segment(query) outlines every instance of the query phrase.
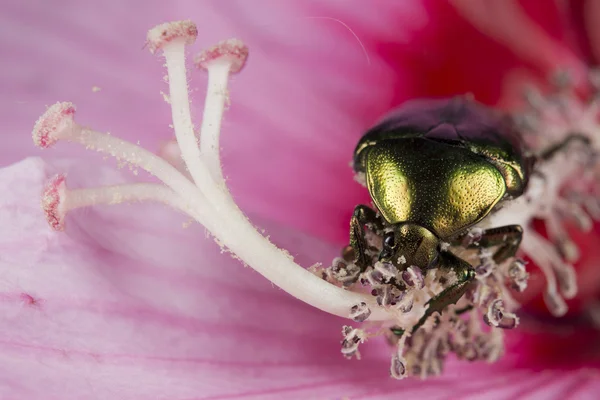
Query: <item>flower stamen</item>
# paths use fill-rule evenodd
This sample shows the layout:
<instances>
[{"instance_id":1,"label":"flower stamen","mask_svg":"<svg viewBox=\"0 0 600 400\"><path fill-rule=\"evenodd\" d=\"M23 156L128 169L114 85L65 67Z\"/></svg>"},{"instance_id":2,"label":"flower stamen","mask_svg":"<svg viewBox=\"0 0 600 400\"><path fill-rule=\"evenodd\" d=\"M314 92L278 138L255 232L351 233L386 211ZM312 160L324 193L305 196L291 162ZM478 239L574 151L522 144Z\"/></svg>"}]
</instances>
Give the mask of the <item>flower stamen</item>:
<instances>
[{"instance_id":1,"label":"flower stamen","mask_svg":"<svg viewBox=\"0 0 600 400\"><path fill-rule=\"evenodd\" d=\"M398 342L395 350L393 354L391 359L390 374L391 377L398 380L404 379L407 375L407 362L403 355L406 339L409 335L403 335Z\"/></svg>"},{"instance_id":2,"label":"flower stamen","mask_svg":"<svg viewBox=\"0 0 600 400\"><path fill-rule=\"evenodd\" d=\"M559 255L551 244L533 230L527 232L527 234L522 243L522 248L536 264L544 274L546 279L546 289L544 295L544 299L551 313L555 316L563 316L567 311L567 306L564 300L559 294L557 288L557 278L555 271L564 269L565 265ZM569 282L575 287L575 283Z\"/></svg>"},{"instance_id":3,"label":"flower stamen","mask_svg":"<svg viewBox=\"0 0 600 400\"><path fill-rule=\"evenodd\" d=\"M353 357L360 359L360 353L358 350L359 345L363 343L367 339L367 334L363 330L354 328L350 326L343 326L342 330L342 334L344 338L341 343L341 352L345 358L350 359Z\"/></svg>"}]
</instances>

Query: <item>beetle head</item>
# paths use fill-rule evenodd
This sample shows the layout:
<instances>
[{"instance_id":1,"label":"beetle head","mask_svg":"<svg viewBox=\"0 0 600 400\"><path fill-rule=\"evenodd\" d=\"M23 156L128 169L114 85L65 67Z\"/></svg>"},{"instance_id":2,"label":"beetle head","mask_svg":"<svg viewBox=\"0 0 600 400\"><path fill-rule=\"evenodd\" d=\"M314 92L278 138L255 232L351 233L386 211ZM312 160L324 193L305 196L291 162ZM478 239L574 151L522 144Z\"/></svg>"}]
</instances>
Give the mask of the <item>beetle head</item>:
<instances>
[{"instance_id":1,"label":"beetle head","mask_svg":"<svg viewBox=\"0 0 600 400\"><path fill-rule=\"evenodd\" d=\"M402 223L394 226L393 230L385 234L383 240L383 247L378 260L385 262L389 262L401 268L413 265L423 269L434 267L438 262L440 239L428 229L413 223Z\"/></svg>"}]
</instances>

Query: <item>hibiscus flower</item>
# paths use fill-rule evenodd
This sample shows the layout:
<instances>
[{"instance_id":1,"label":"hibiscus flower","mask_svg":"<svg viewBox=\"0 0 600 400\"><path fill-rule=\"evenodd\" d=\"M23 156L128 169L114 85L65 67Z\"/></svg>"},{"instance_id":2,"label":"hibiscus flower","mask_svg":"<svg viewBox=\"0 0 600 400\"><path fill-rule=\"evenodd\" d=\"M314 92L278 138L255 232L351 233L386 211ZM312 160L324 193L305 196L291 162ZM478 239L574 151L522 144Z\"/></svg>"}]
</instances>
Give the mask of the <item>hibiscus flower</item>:
<instances>
[{"instance_id":1,"label":"hibiscus flower","mask_svg":"<svg viewBox=\"0 0 600 400\"><path fill-rule=\"evenodd\" d=\"M323 313L291 297L222 251L200 226L168 208L149 204L101 205L147 199L165 202L204 222L233 252L294 296L342 317L361 295L335 288L298 268L249 229L228 196L220 192L223 174L241 208L277 245L293 254L297 263L306 266L332 259L347 242L347 225L353 206L367 200L365 190L354 183L347 162L358 137L376 118L404 100L416 97L471 93L483 103L514 106L516 90L560 68L574 69L577 83L586 77L584 63L570 52L561 31L565 9L499 6L481 10L475 3L383 2L366 10L362 4L251 2L182 4L177 10L160 4L122 5L39 4L27 10L16 4L5 6L3 26L11 32L13 56L5 81L10 97L3 112L12 145L4 147L1 178L8 189L1 198L3 295L2 394L7 398L366 398L465 396L546 397L581 389L581 394L594 393L597 372L579 364L566 370L523 355L527 338L515 336L504 359L488 366L450 360L442 377L427 381L389 379L389 346L379 339L366 343L362 361L341 358L339 328L349 321ZM200 58L199 64L211 74L202 138L208 175L190 167L191 180L215 180L214 192L200 192L158 159L118 142L117 137L141 143L177 164L169 138L168 108L157 97L161 65L137 50L147 29L170 18L197 20L199 40L206 48L227 37L239 37L250 47L251 60L232 86L222 139L224 175L219 169L219 115L226 93L223 86L227 76L242 67L246 48L238 42L225 42ZM187 160L196 160L186 112L186 82L181 61L182 47L173 49L171 33L190 41L196 29L187 23L157 28L145 47L166 54L171 91L164 96L174 110L174 124ZM78 127L71 102L51 106L33 131L37 144L47 148L56 139L71 139L126 160L134 175L74 147L54 150L41 158L31 150L24 134L44 104L53 104L58 96L79 104L77 119L82 125L108 129L116 134L107 137ZM170 184L173 192L160 187L140 171L144 166ZM595 254L582 247L582 272L591 271ZM598 287L588 282L582 302L586 304ZM192 73L192 91L201 85L201 72ZM269 270L268 254L286 268ZM371 319L382 318L382 312L373 307ZM40 192L45 191L44 211L39 206Z\"/></svg>"}]
</instances>

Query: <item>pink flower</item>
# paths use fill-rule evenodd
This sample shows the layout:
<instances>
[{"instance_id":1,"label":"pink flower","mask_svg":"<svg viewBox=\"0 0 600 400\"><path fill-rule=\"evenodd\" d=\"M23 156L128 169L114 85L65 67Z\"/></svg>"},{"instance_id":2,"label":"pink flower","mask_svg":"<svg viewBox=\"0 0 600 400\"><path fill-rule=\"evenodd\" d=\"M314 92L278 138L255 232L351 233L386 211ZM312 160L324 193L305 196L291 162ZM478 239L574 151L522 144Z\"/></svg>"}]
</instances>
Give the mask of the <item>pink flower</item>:
<instances>
[{"instance_id":1,"label":"pink flower","mask_svg":"<svg viewBox=\"0 0 600 400\"><path fill-rule=\"evenodd\" d=\"M3 82L10 97L3 99L11 145L4 147L3 164L16 163L0 171L0 179L8 189L0 198L2 256L3 331L0 335L3 398L117 398L121 399L254 398L393 398L412 394L425 398L480 396L501 398L525 396L547 398L581 390L582 396L596 391L597 370L575 367L545 370L548 365L509 351L499 364L487 365L450 361L443 376L430 382L389 380L389 347L379 339L367 342L361 362L341 358L339 329L345 322L297 301L227 255L206 236L203 228L163 206L149 205L100 206L69 212L65 234L49 229L38 201L45 184L57 173L66 173L68 189L60 177L46 194L46 211L55 227L62 227L64 191L139 181L127 171L116 171L111 163L64 145L39 158L20 159L34 154L26 133L42 108L62 97L78 104L77 120L156 150L170 137L168 109L158 96L162 65L138 50L147 29L165 20L192 18L198 22L199 41L205 48L227 37L240 37L251 48L251 62L231 86L231 107L223 124L222 155L228 184L241 208L281 247L289 250L304 267L332 259L347 240L347 225L353 205L367 200L366 190L353 183L348 161L358 137L377 117L401 101L418 96L452 95L469 91L488 104L515 105L514 92L524 79L506 73L524 65L530 79L544 75L557 65L574 67L582 81L585 67L558 39L515 18L515 10L500 8L494 14L500 22L516 21L519 37L506 36L507 29L473 3L458 9L435 2L383 2L365 9L364 4L251 2L231 3L176 3L166 10L164 5L39 4L27 10L7 3L2 22L13 41L3 54L14 55ZM526 11L555 35L560 35L546 7L537 9L530 4ZM80 191L80 202L120 202L119 196L102 199ZM193 190L180 208L195 207L198 198ZM170 196L149 185L149 197ZM202 80L200 72L192 73L192 91ZM516 336L512 340L523 352L525 338ZM64 104L60 116L69 118L74 111ZM473 48L485 49L487 57L473 57ZM464 35L474 41L461 51ZM589 285L587 294L597 294L597 286ZM595 253L584 253L591 266ZM476 27L497 40L491 42Z\"/></svg>"}]
</instances>

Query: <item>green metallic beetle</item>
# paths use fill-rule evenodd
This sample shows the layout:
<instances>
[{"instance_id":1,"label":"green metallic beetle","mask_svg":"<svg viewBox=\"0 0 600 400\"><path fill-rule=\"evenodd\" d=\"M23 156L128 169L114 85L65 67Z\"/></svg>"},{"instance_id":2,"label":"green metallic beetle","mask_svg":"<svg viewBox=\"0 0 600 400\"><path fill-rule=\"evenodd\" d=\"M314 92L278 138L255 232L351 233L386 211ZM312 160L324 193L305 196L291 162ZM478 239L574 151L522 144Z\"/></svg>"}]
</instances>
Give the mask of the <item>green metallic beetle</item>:
<instances>
[{"instance_id":1,"label":"green metallic beetle","mask_svg":"<svg viewBox=\"0 0 600 400\"><path fill-rule=\"evenodd\" d=\"M507 119L487 108L464 97L447 100L423 100L410 102L363 135L354 152L354 170L363 177L377 211L363 205L356 206L351 220L350 245L353 261L363 272L373 261L368 255L365 228L369 226L385 232L379 261L391 263L400 270L412 265L425 269L437 268L455 271L457 281L429 301L427 313L415 328L421 325L430 314L458 302L475 276L473 266L444 249L443 243L464 244L468 230L483 219L504 201L516 198L524 192L532 165L532 158L526 156L518 136ZM493 257L495 262L500 263L515 255L521 242L522 229L518 224L485 230L475 244L469 242L466 246L496 247Z\"/></svg>"}]
</instances>

